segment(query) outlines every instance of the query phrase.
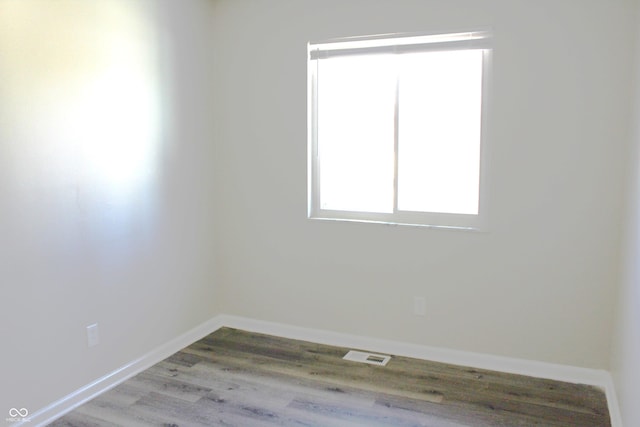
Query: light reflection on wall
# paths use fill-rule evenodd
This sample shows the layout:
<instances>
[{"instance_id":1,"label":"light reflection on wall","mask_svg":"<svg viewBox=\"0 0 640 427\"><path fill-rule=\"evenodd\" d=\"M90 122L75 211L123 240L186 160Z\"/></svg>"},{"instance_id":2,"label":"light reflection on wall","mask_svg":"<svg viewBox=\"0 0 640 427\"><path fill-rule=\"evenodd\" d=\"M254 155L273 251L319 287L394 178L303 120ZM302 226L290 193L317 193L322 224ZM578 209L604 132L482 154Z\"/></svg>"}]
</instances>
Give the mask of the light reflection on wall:
<instances>
[{"instance_id":1,"label":"light reflection on wall","mask_svg":"<svg viewBox=\"0 0 640 427\"><path fill-rule=\"evenodd\" d=\"M152 2L125 0L57 0L0 0L0 145L1 189L17 202L28 200L27 192L47 193L49 207L41 201L21 210L50 209L48 216L75 216L84 233L92 239L115 241L143 223L148 227L155 214L154 195L162 130L160 120L162 102L158 58L158 43L152 19Z\"/></svg>"},{"instance_id":2,"label":"light reflection on wall","mask_svg":"<svg viewBox=\"0 0 640 427\"><path fill-rule=\"evenodd\" d=\"M76 115L77 124L74 128L78 133L75 137L81 145L86 166L104 186L119 193L130 193L151 178L155 145L159 138L157 134L158 124L154 85L144 67L133 61L122 61L101 72L86 89L79 100Z\"/></svg>"}]
</instances>

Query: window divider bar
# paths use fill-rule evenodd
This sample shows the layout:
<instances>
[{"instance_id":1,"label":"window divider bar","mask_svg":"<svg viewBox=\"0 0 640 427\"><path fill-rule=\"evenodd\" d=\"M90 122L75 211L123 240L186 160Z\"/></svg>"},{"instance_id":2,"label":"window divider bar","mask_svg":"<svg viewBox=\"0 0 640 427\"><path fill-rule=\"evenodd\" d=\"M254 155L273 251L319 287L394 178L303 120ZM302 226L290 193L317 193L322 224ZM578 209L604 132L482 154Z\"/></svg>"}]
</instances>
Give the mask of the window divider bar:
<instances>
[{"instance_id":1,"label":"window divider bar","mask_svg":"<svg viewBox=\"0 0 640 427\"><path fill-rule=\"evenodd\" d=\"M396 61L396 79L395 94L394 117L394 159L393 206L393 210L394 214L398 212L398 187L399 183L398 179L399 163L399 100L400 78L400 71L398 61Z\"/></svg>"}]
</instances>

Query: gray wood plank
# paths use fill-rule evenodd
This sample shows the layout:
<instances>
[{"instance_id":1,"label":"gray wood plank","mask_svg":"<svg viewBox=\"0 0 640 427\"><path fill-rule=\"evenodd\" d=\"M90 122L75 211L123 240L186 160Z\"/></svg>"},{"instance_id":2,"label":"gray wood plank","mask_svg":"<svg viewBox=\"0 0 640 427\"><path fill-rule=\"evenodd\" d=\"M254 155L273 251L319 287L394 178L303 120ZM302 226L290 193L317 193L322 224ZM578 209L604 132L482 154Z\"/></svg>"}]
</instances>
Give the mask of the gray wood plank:
<instances>
[{"instance_id":1,"label":"gray wood plank","mask_svg":"<svg viewBox=\"0 0 640 427\"><path fill-rule=\"evenodd\" d=\"M611 426L604 391L594 387L394 356L386 367L355 363L341 359L349 349L287 339L227 328L222 328L75 410L50 425L57 427L73 426L88 427L121 425L132 426L325 426L436 426L440 427L547 426L570 427Z\"/></svg>"}]
</instances>

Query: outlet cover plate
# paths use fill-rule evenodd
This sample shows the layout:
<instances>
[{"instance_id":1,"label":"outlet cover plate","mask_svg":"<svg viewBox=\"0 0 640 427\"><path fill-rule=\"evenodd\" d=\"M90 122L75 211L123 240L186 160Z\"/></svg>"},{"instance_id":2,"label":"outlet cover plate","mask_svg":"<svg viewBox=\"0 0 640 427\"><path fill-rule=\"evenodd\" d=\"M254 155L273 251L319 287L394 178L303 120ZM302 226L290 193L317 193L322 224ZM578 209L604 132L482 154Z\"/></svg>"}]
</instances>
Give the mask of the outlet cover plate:
<instances>
[{"instance_id":1,"label":"outlet cover plate","mask_svg":"<svg viewBox=\"0 0 640 427\"><path fill-rule=\"evenodd\" d=\"M98 324L96 323L91 325L90 325L86 327L87 333L87 341L88 347L92 347L97 345L100 343L99 334Z\"/></svg>"}]
</instances>

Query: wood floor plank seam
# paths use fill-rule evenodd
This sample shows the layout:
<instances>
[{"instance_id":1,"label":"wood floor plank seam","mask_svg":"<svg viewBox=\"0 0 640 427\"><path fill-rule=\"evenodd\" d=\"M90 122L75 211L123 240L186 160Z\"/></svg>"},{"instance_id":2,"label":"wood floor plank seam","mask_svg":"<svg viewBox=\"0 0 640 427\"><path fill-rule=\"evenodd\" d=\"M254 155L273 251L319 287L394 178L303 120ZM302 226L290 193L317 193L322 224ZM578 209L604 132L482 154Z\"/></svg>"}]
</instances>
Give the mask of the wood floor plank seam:
<instances>
[{"instance_id":1,"label":"wood floor plank seam","mask_svg":"<svg viewBox=\"0 0 640 427\"><path fill-rule=\"evenodd\" d=\"M391 355L391 361L384 367L342 360L342 356L350 349L276 337L229 328L221 328L74 410L50 424L51 427L163 426L307 426L480 427L506 426L607 427L611 425L605 393L597 387L522 376Z\"/></svg>"}]
</instances>

